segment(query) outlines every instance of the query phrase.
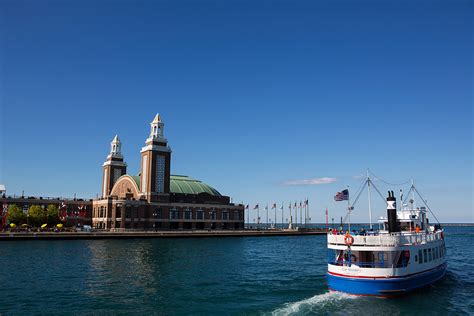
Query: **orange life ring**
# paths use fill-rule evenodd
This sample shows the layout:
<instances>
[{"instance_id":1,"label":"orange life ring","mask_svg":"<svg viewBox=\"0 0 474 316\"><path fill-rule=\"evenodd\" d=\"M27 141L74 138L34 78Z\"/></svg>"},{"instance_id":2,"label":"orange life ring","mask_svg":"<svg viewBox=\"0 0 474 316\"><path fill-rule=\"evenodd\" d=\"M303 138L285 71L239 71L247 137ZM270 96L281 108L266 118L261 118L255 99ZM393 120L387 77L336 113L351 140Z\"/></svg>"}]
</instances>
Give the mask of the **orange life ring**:
<instances>
[{"instance_id":1,"label":"orange life ring","mask_svg":"<svg viewBox=\"0 0 474 316\"><path fill-rule=\"evenodd\" d=\"M344 239L345 244L349 246L353 244L354 240L354 238L350 235L346 235Z\"/></svg>"}]
</instances>

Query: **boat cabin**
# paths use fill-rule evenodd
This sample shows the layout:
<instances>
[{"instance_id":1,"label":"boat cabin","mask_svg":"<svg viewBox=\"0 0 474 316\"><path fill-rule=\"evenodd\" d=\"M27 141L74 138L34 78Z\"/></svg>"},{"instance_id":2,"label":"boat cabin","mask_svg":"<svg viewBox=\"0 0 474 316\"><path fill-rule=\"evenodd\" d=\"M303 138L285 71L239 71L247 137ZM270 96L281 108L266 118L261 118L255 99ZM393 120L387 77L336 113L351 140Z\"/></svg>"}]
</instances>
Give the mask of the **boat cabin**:
<instances>
[{"instance_id":1,"label":"boat cabin","mask_svg":"<svg viewBox=\"0 0 474 316\"><path fill-rule=\"evenodd\" d=\"M424 231L430 231L429 221L427 216L427 212L425 207L416 208L416 209L409 208L405 204L402 210L397 211L397 220L400 227L400 232L414 232L418 230L419 232ZM378 221L379 226L379 230L382 234L388 232L388 219L385 217L381 217Z\"/></svg>"}]
</instances>

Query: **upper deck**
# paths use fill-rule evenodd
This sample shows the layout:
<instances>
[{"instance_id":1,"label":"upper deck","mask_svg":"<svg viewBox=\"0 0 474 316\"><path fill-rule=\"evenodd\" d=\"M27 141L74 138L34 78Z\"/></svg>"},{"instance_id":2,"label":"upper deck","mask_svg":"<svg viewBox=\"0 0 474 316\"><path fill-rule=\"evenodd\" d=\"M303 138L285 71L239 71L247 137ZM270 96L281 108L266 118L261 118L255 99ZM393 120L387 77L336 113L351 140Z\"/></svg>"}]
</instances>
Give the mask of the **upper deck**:
<instances>
[{"instance_id":1,"label":"upper deck","mask_svg":"<svg viewBox=\"0 0 474 316\"><path fill-rule=\"evenodd\" d=\"M357 235L353 235L354 241L352 246L363 247L393 247L415 245L424 244L443 239L443 230L436 230L438 231L428 233L422 232L418 233L414 232L392 233L393 234L385 233L380 233L372 235L365 235L361 236ZM342 246L347 247L344 235L333 235L332 233L328 233L327 237L328 247L333 246Z\"/></svg>"}]
</instances>

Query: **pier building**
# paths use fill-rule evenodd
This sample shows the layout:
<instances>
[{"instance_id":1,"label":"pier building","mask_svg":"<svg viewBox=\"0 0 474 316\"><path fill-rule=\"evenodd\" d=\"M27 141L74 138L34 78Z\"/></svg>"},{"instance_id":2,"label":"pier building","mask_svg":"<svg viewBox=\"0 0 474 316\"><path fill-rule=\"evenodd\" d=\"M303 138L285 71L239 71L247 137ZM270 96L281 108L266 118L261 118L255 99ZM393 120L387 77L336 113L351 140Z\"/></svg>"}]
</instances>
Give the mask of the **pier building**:
<instances>
[{"instance_id":1,"label":"pier building","mask_svg":"<svg viewBox=\"0 0 474 316\"><path fill-rule=\"evenodd\" d=\"M127 166L121 151L122 143L117 135L111 142L110 152L103 165L102 182L102 193L100 197L92 201L92 226L97 229L120 230L132 229L137 230L188 229L242 229L244 225L244 206L231 203L229 197L221 194L218 190L203 182L184 175L171 175L171 149L164 135L164 123L158 113L150 124L150 133L140 153L141 157L140 170L137 174L127 173Z\"/></svg>"}]
</instances>

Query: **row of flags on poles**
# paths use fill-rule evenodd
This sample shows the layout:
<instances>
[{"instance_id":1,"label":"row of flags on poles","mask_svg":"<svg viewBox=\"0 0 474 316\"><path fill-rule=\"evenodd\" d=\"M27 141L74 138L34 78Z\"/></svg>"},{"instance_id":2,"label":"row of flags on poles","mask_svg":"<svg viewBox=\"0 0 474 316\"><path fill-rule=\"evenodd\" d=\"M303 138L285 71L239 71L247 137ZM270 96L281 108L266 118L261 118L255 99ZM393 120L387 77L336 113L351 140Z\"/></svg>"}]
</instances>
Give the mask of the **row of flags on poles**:
<instances>
[{"instance_id":1,"label":"row of flags on poles","mask_svg":"<svg viewBox=\"0 0 474 316\"><path fill-rule=\"evenodd\" d=\"M338 202L341 201L349 201L349 191L348 189L344 189L344 190L337 192L334 197L334 201ZM300 201L298 206L298 202L294 202L294 204L290 202L288 207L290 211L290 213L292 209L297 210L298 208L302 209L308 207L309 202L308 199L303 200L305 201ZM254 205L253 210L257 210L258 211L260 209L260 205L258 203ZM273 203L271 207L271 210L277 210L277 203ZM327 207L325 211L326 219L326 223L327 225L328 215L328 210ZM246 211L250 209L250 205L248 203L245 207ZM283 211L284 209L283 202L282 204L279 208L279 210ZM263 208L267 211L268 211L268 204ZM310 214L305 214L306 218ZM260 220L260 218L257 219Z\"/></svg>"},{"instance_id":2,"label":"row of flags on poles","mask_svg":"<svg viewBox=\"0 0 474 316\"><path fill-rule=\"evenodd\" d=\"M349 200L349 190L345 189L335 194L334 199L336 202L341 201ZM308 199L304 200L306 201L300 201L299 206L299 207L303 207L308 206ZM277 203L273 203L271 209L276 209L277 207ZM259 204L256 204L253 208L253 210L258 210L259 208ZM297 208L298 206L297 202L295 202L292 208ZM245 209L249 210L249 204L245 205ZM279 209L283 211L283 203ZM289 208L291 208L292 207L292 203L290 201ZM269 205L265 206L265 210L267 210L268 206Z\"/></svg>"},{"instance_id":3,"label":"row of flags on poles","mask_svg":"<svg viewBox=\"0 0 474 316\"><path fill-rule=\"evenodd\" d=\"M293 208L301 207L305 207L308 206L308 199L304 200L306 201L300 201L299 205L299 207L297 202L294 203ZM273 203L271 209L277 209L277 203ZM253 208L253 210L257 210L260 208L258 203ZM245 209L249 210L249 205L248 203L245 207ZM282 210L284 209L283 203L279 209ZM293 207L292 206L292 203L290 201L289 208ZM268 205L266 205L264 210L268 210Z\"/></svg>"}]
</instances>

